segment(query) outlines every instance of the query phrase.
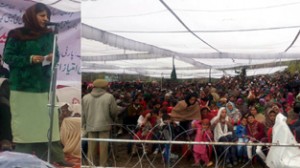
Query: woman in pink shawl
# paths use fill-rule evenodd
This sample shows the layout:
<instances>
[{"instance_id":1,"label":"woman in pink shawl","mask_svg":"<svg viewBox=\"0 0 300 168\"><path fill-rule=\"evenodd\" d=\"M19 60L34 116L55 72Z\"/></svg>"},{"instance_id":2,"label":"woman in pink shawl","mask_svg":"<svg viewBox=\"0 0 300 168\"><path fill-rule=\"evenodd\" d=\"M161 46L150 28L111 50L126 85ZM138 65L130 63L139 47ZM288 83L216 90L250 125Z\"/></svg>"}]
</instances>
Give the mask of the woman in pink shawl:
<instances>
[{"instance_id":1,"label":"woman in pink shawl","mask_svg":"<svg viewBox=\"0 0 300 168\"><path fill-rule=\"evenodd\" d=\"M208 119L204 119L200 122L199 120L195 120L192 124L193 128L196 128L196 131L195 142L211 142L213 138L213 135L211 130L210 129L210 122ZM212 151L212 147L211 146L203 145L194 145L193 148L193 154L195 163L191 166L199 166L201 160L205 162L205 166L208 167L214 164L213 163L213 162L209 160L209 157Z\"/></svg>"}]
</instances>

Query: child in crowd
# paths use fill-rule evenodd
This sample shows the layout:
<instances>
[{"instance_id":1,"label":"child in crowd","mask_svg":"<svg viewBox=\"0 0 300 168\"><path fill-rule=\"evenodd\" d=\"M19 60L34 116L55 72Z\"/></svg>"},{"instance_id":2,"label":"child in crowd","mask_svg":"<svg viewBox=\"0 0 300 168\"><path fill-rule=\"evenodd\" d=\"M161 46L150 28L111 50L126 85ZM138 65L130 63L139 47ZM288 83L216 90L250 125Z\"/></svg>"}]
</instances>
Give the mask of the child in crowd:
<instances>
[{"instance_id":1,"label":"child in crowd","mask_svg":"<svg viewBox=\"0 0 300 168\"><path fill-rule=\"evenodd\" d=\"M261 141L264 136L265 138L265 126L261 123L258 121L256 121L254 115L250 113L250 114L247 115L247 134L250 142L252 142L256 143ZM249 159L252 160L252 157L256 150L256 146L247 146L247 154Z\"/></svg>"},{"instance_id":2,"label":"child in crowd","mask_svg":"<svg viewBox=\"0 0 300 168\"><path fill-rule=\"evenodd\" d=\"M195 142L211 142L213 138L213 135L211 130L210 129L210 123L209 119L203 119L202 121L198 121L198 120L193 121L192 126L192 127L197 129L196 130ZM213 162L209 160L209 157L212 150L212 147L207 145L194 145L193 148L193 154L195 163L191 166L199 166L201 160L204 161L206 167L212 166L213 164Z\"/></svg>"},{"instance_id":3,"label":"child in crowd","mask_svg":"<svg viewBox=\"0 0 300 168\"><path fill-rule=\"evenodd\" d=\"M156 125L159 112L159 110L155 109L153 110L147 110L142 113L139 119L138 124L138 130L135 136L134 137L135 140L139 139L144 140L151 140L153 136L153 128ZM148 144L145 144L143 147L143 153L146 154L149 152ZM132 155L135 155L137 151L137 145L135 144L133 144L132 149Z\"/></svg>"},{"instance_id":4,"label":"child in crowd","mask_svg":"<svg viewBox=\"0 0 300 168\"><path fill-rule=\"evenodd\" d=\"M214 117L211 113L209 107L205 106L203 106L203 108L202 106L200 110L201 116L201 118L204 119L208 119L209 121Z\"/></svg>"},{"instance_id":5,"label":"child in crowd","mask_svg":"<svg viewBox=\"0 0 300 168\"><path fill-rule=\"evenodd\" d=\"M247 137L246 126L247 128L247 120L246 116L242 116L240 123L237 127L235 131L235 133L238 139L238 142L245 142L245 143L249 141L249 139ZM245 163L247 160L247 149L245 145L240 145L238 146L237 147L237 152L240 164L241 163Z\"/></svg>"},{"instance_id":6,"label":"child in crowd","mask_svg":"<svg viewBox=\"0 0 300 168\"><path fill-rule=\"evenodd\" d=\"M172 122L171 117L166 113L165 112L162 116L163 123L161 125L161 131L162 137L161 135L161 140L165 140L169 141L174 139L173 138L175 137L176 128L178 128L176 123ZM168 164L170 163L170 159L177 159L178 157L178 155L171 153L171 145L169 144L163 144L163 152L162 152L164 160L165 163Z\"/></svg>"},{"instance_id":7,"label":"child in crowd","mask_svg":"<svg viewBox=\"0 0 300 168\"><path fill-rule=\"evenodd\" d=\"M165 114L167 114L167 109L165 108L161 108L159 111L159 115L158 113L156 124L154 128L153 129L153 135L152 140L160 140L160 139L162 135L161 130L161 126L164 125L163 118L161 117ZM160 150L162 145L158 144L152 144L152 149L154 155L158 154L158 152L162 151Z\"/></svg>"}]
</instances>

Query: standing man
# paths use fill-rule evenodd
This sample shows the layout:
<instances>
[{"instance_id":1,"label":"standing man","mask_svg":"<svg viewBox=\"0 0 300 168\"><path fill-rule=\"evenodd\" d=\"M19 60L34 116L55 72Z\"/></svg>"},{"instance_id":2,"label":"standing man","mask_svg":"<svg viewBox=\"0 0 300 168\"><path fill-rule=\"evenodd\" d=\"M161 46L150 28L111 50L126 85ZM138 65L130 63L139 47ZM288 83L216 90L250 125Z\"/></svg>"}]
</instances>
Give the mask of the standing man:
<instances>
[{"instance_id":1,"label":"standing man","mask_svg":"<svg viewBox=\"0 0 300 168\"><path fill-rule=\"evenodd\" d=\"M106 92L105 88L106 89L108 85L108 82L102 79L96 79L93 83L94 87L92 91L88 94L83 97L82 104L83 113L82 118L82 125L84 129L88 134L88 138L110 138L110 133L112 125L117 117L118 111L117 105L115 99L112 94ZM88 141L88 158L96 167L100 161L100 166L105 167L107 162L108 156L108 142L102 142ZM99 159L95 159L97 158L98 149L100 155Z\"/></svg>"}]
</instances>

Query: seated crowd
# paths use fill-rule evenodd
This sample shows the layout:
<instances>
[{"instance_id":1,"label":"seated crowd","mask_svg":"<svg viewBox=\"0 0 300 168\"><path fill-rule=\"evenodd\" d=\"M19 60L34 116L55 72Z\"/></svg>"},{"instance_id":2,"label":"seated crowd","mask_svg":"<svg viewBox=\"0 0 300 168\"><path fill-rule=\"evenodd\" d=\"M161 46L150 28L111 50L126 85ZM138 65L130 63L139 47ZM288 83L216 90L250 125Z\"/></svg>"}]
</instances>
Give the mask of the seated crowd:
<instances>
[{"instance_id":1,"label":"seated crowd","mask_svg":"<svg viewBox=\"0 0 300 168\"><path fill-rule=\"evenodd\" d=\"M276 115L280 113L287 117L287 123L290 127L298 142L300 142L298 130L300 130L299 118L300 104L300 96L299 89L300 83L298 75L293 76L283 72L270 76L266 75L246 78L236 77L225 77L213 83L203 84L195 82L187 83L166 82L162 86L157 83L125 82L111 82L108 91L113 94L119 107L121 109L116 123L123 126L114 133L118 135L128 133L132 139L155 140L178 140L204 142L249 142L253 143L266 142L272 142L272 128L275 123ZM206 167L213 165L213 155L223 158L227 167L232 167L238 165L239 163L256 162L263 164L268 152L268 146L242 146L218 145L214 146L210 145L193 145L190 151L194 159L194 166L198 166L203 162ZM172 145L168 144L155 144L151 145L128 144L128 154L136 155L139 150L146 154L152 153L153 154L162 153L165 163L169 163L173 159L179 157L173 152ZM85 83L83 84L83 96L92 87ZM183 155L188 153L187 147L181 144L181 150ZM213 152L212 148L216 148L216 153Z\"/></svg>"}]
</instances>

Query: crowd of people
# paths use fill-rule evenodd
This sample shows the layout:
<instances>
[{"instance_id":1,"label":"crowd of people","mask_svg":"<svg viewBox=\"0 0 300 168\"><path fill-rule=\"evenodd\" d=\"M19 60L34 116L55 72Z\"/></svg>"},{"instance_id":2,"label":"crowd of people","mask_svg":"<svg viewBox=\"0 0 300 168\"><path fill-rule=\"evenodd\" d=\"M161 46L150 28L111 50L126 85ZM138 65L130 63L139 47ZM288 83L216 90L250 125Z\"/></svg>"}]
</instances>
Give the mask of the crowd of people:
<instances>
[{"instance_id":1,"label":"crowd of people","mask_svg":"<svg viewBox=\"0 0 300 168\"><path fill-rule=\"evenodd\" d=\"M123 129L114 130L112 127L104 131L109 131L113 130L115 134L119 135L128 133L132 139L157 140L177 140L211 142L250 142L254 143L263 142L272 142L272 128L275 122L276 115L280 113L287 117L287 122L296 138L300 143L299 125L299 118L300 96L299 92L300 84L300 75L296 73L292 75L287 72L281 72L271 75L263 75L252 77L225 77L210 83L202 83L192 82L188 83L172 82L166 82L162 84L155 82L144 83L142 82L110 82L100 90L114 97L110 104L111 108L117 105L118 109L106 108L109 119L109 126L117 125ZM153 154L162 153L165 163L169 163L172 159L176 159L180 155L188 154L190 152L194 159L194 166L198 166L202 163L208 167L214 164L212 155L218 155L219 158L223 158L226 167L233 167L241 163L257 162L266 167L264 161L268 151L268 146L235 146L222 145L216 146L216 153L212 152L213 145L193 145L190 151L185 145L180 146L182 153L176 153L170 144L161 145L157 144L150 145L146 144L142 146L129 142L127 152L134 156L139 150L145 154ZM95 96L95 89L91 83L84 82L82 86L83 100L85 100L91 91ZM94 111L89 111L89 117L96 116L97 111L101 113L103 106L94 106ZM90 104L83 101L83 116L86 113L85 108L89 108ZM84 128L93 126L89 125L89 120L83 118ZM101 130L88 130L92 132ZM111 133L110 137L114 137ZM102 164L106 164L106 160Z\"/></svg>"}]
</instances>

